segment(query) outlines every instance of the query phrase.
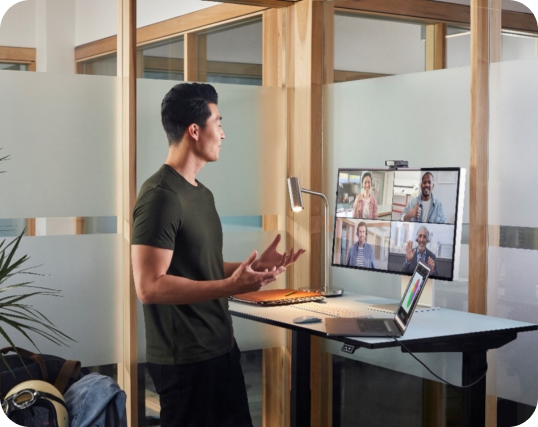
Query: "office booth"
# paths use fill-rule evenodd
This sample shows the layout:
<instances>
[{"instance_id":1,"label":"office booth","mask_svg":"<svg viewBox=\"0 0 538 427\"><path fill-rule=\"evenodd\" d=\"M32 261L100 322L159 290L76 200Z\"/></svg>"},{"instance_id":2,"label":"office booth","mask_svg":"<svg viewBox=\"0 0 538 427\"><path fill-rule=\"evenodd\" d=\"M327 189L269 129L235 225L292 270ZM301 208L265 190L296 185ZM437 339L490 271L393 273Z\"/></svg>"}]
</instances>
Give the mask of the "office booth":
<instances>
[{"instance_id":1,"label":"office booth","mask_svg":"<svg viewBox=\"0 0 538 427\"><path fill-rule=\"evenodd\" d=\"M0 27L0 157L9 156L0 168L0 240L13 238L26 229L19 251L30 256L27 266L38 266L34 284L61 290L61 298L38 299L33 304L76 341L60 348L37 336L36 343L40 351L78 360L85 366L115 378L127 394L130 426L158 425L158 400L145 369L145 343L143 319L130 276L129 246L132 207L141 184L165 160L167 145L159 115L160 101L173 84L183 81L210 82L216 87L226 135L220 161L205 167L198 178L213 191L224 232L224 259L241 261L254 249L262 250L280 232L287 248L307 247L307 254L270 287L319 287L323 279L322 206L316 198L305 198L305 211L295 215L289 209L285 181L289 175L299 176L304 187L327 194L332 211L336 203L336 171L343 167L384 167L385 160L406 159L412 167L461 167L467 170L458 280L435 282L435 303L439 307L537 323L538 241L536 237L538 198L534 189L538 100L537 20L524 5L481 0L446 2L427 0L383 1L245 0L238 3L201 1L25 0L8 9ZM419 364L396 349L343 353L338 342L313 338L311 369L311 426L379 425L459 426L460 391L441 383ZM290 417L291 336L284 329L234 317L235 334L241 348L254 425L288 426ZM487 426L520 425L532 415L538 399L536 332L526 332L513 342L488 354ZM329 267L330 282L349 292L399 300L401 276ZM418 355L438 375L458 384L462 360L457 354ZM389 412L378 397L391 396L399 402ZM33 347L20 334L12 332L21 347Z\"/></svg>"}]
</instances>

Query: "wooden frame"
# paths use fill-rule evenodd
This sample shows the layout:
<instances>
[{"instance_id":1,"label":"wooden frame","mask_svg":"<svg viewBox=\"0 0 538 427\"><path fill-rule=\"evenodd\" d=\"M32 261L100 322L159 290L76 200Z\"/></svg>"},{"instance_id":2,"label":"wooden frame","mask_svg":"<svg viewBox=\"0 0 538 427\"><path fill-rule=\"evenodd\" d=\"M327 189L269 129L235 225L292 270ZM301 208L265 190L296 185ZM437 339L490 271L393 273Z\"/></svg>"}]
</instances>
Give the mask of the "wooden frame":
<instances>
[{"instance_id":1,"label":"wooden frame","mask_svg":"<svg viewBox=\"0 0 538 427\"><path fill-rule=\"evenodd\" d=\"M0 62L3 62L17 64L23 64L28 66L28 71L36 71L36 49L34 48L9 47L5 46L0 46Z\"/></svg>"}]
</instances>

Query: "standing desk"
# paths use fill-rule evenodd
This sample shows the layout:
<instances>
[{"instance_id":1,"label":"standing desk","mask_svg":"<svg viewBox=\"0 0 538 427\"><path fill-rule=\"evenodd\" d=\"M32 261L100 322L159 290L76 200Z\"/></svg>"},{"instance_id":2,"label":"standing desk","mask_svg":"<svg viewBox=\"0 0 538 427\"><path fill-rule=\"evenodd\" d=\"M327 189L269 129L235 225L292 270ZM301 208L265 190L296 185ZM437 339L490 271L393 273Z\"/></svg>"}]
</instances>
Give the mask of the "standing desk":
<instances>
[{"instance_id":1,"label":"standing desk","mask_svg":"<svg viewBox=\"0 0 538 427\"><path fill-rule=\"evenodd\" d=\"M478 380L487 369L487 350L499 348L516 339L519 332L538 330L538 325L534 324L446 309L416 311L403 337L398 338L411 353L429 353L454 352L462 354L462 385L470 384ZM309 312L292 305L273 307L266 307L230 301L230 313L235 316L292 330L292 355L290 405L291 427L310 426L310 336L317 336L348 344L356 348L375 349L394 347L399 347L406 352L393 338L332 337L327 337L324 322L298 325L292 322L295 317L309 315L323 318L324 316ZM462 389L462 426L467 427L478 427L485 426L486 403L486 377L472 387ZM352 309L362 311L376 317L387 317L389 314L367 309L372 304L394 303L394 301L348 293L341 297L326 299L325 305Z\"/></svg>"}]
</instances>

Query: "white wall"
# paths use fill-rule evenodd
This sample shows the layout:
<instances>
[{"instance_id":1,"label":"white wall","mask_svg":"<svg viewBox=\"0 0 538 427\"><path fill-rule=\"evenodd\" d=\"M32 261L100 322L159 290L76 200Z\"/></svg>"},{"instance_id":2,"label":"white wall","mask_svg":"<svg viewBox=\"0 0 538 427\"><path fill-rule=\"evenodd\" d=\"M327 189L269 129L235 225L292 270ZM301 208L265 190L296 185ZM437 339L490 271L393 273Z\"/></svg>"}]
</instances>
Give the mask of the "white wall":
<instances>
[{"instance_id":1,"label":"white wall","mask_svg":"<svg viewBox=\"0 0 538 427\"><path fill-rule=\"evenodd\" d=\"M0 46L26 47L28 48L35 47L35 0L26 0L13 5L6 13L3 18L0 27Z\"/></svg>"},{"instance_id":2,"label":"white wall","mask_svg":"<svg viewBox=\"0 0 538 427\"><path fill-rule=\"evenodd\" d=\"M80 45L111 36L116 34L117 4L116 0L76 0L77 16L76 45ZM137 5L137 27L142 27L172 18L220 4L220 2L193 0L138 0Z\"/></svg>"}]
</instances>

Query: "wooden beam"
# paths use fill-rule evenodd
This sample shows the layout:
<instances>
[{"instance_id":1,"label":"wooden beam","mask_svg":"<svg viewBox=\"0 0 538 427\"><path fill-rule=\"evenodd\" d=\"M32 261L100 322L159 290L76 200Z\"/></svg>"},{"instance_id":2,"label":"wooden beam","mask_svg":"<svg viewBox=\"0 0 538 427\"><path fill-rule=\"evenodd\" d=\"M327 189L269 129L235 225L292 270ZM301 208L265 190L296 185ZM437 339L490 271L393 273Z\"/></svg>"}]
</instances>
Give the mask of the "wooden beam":
<instances>
[{"instance_id":1,"label":"wooden beam","mask_svg":"<svg viewBox=\"0 0 538 427\"><path fill-rule=\"evenodd\" d=\"M289 385L291 381L291 331L286 331L286 346L276 349L263 349L263 369L264 373L262 419L262 426L267 427L289 425L290 389ZM285 9L267 9L262 15L262 85L268 87L285 87L286 81L285 55L286 51L286 22L287 14ZM283 230L285 217L281 215L264 215L262 219L262 226L264 231ZM270 377L271 382L265 380Z\"/></svg>"},{"instance_id":2,"label":"wooden beam","mask_svg":"<svg viewBox=\"0 0 538 427\"><path fill-rule=\"evenodd\" d=\"M470 210L469 233L469 311L474 313L487 314L487 287L488 211L488 179L487 175L488 165L489 89L489 0L471 0L471 105L470 192L469 202Z\"/></svg>"},{"instance_id":3,"label":"wooden beam","mask_svg":"<svg viewBox=\"0 0 538 427\"><path fill-rule=\"evenodd\" d=\"M201 29L219 23L233 21L239 19L243 19L250 16L255 16L267 8L250 6L222 4L195 12L163 21L137 29L137 46L141 46L161 40L178 37L188 32ZM82 61L110 54L115 53L117 48L117 38L116 35L75 47L75 61Z\"/></svg>"},{"instance_id":4,"label":"wooden beam","mask_svg":"<svg viewBox=\"0 0 538 427\"><path fill-rule=\"evenodd\" d=\"M490 23L490 50L490 63L494 63L502 61L502 0L491 0Z\"/></svg>"},{"instance_id":5,"label":"wooden beam","mask_svg":"<svg viewBox=\"0 0 538 427\"><path fill-rule=\"evenodd\" d=\"M36 49L34 48L8 47L6 46L0 46L0 61L22 63L28 63L36 61Z\"/></svg>"},{"instance_id":6,"label":"wooden beam","mask_svg":"<svg viewBox=\"0 0 538 427\"><path fill-rule=\"evenodd\" d=\"M137 43L139 46L160 40L176 37L180 34L202 29L217 23L222 24L222 23L257 15L267 8L261 7L231 4L221 4L216 6L210 7L199 11L176 17L140 28L137 32Z\"/></svg>"},{"instance_id":7,"label":"wooden beam","mask_svg":"<svg viewBox=\"0 0 538 427\"><path fill-rule=\"evenodd\" d=\"M284 8L292 5L296 2L293 0L221 0L222 3L236 4L256 6L262 7L275 8Z\"/></svg>"},{"instance_id":8,"label":"wooden beam","mask_svg":"<svg viewBox=\"0 0 538 427\"><path fill-rule=\"evenodd\" d=\"M298 176L302 187L318 192L323 192L322 95L322 85L333 80L334 61L333 56L333 30L334 8L332 3L312 0L304 0L286 9L288 17L287 50L286 62L288 73L286 78L288 99L288 165L287 176ZM300 262L287 269L288 286L296 288L300 287L321 288L324 270L322 236L324 208L323 201L317 196L304 196L305 210L299 214L293 214L288 208L287 227L287 247L308 248L307 253L302 257ZM330 425L332 410L330 403L330 395L326 391L331 388L331 379L328 373L332 363L332 359L321 352L321 340L313 338L311 352L311 426Z\"/></svg>"},{"instance_id":9,"label":"wooden beam","mask_svg":"<svg viewBox=\"0 0 538 427\"><path fill-rule=\"evenodd\" d=\"M405 19L413 19L425 23L437 23L442 22L455 25L470 25L470 7L465 5L456 4L437 1L413 0L407 0L403 1L397 0L336 0L334 3L335 7L338 12L351 12L364 14L389 16ZM531 14L509 11L506 10L502 12L503 28L525 32L538 33L538 26L536 22L536 18Z\"/></svg>"},{"instance_id":10,"label":"wooden beam","mask_svg":"<svg viewBox=\"0 0 538 427\"><path fill-rule=\"evenodd\" d=\"M122 194L123 215L119 219L118 229L123 236L123 295L124 301L123 312L123 361L118 368L118 379L127 395L126 409L128 425L132 427L138 427L140 421L138 417L138 362L137 339L138 334L137 309L137 298L135 290L130 258L131 226L131 218L136 198L136 60L137 56L136 41L136 0L117 0L118 16L117 26L119 35L116 48L121 55L118 59L118 75L121 79L119 102L119 110L123 113L119 136L122 142L122 180L124 184Z\"/></svg>"},{"instance_id":11,"label":"wooden beam","mask_svg":"<svg viewBox=\"0 0 538 427\"><path fill-rule=\"evenodd\" d=\"M426 71L438 70L446 68L446 59L447 55L446 50L446 41L447 25L443 22L438 24L430 24L426 26Z\"/></svg>"}]
</instances>

